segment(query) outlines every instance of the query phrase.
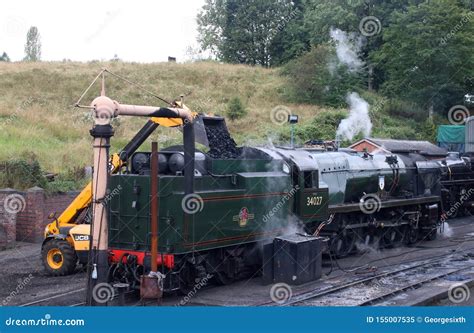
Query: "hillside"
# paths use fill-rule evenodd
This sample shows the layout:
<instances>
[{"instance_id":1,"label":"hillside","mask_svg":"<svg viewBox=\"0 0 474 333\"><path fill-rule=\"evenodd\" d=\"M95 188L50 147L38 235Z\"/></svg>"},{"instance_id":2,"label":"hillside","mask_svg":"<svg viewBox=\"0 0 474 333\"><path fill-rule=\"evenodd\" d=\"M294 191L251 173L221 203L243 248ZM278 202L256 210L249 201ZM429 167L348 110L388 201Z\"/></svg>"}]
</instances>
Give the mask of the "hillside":
<instances>
[{"instance_id":1,"label":"hillside","mask_svg":"<svg viewBox=\"0 0 474 333\"><path fill-rule=\"evenodd\" d=\"M290 104L285 99L285 81L279 74L278 69L268 69L238 65L211 63L178 64L172 63L141 64L116 62L108 63L73 63L69 62L15 63L0 63L0 161L35 156L44 170L60 174L63 179L71 178L71 174L91 163L92 158L91 139L89 132L91 121L87 111L71 107L98 72L104 67L143 85L148 89L169 100L185 93L187 105L195 111L221 115L226 113L228 100L238 96L249 111L247 117L233 122L227 121L229 129L239 144L254 144L277 140L281 133L287 139L289 130L287 125L279 125L271 121L271 110L281 104L300 116L299 130L309 125L318 127L313 118L322 112L331 110L312 105ZM149 105L164 105L159 100L113 77L107 80L107 95L122 103ZM145 123L146 119L122 117L114 122L116 133L112 140L112 151L116 151L125 145L141 126ZM390 135L390 127L397 128L405 127L409 133L416 133L415 125L405 119L403 124L399 121L379 114L382 110L375 108L372 114L375 134L382 136ZM180 134L175 129L159 129L153 137L162 147L177 142ZM83 104L87 104L100 92L97 85L83 100ZM368 95L370 104L379 97ZM335 125L331 123L329 131L336 130ZM298 134L307 138L311 133L302 134Z\"/></svg>"}]
</instances>

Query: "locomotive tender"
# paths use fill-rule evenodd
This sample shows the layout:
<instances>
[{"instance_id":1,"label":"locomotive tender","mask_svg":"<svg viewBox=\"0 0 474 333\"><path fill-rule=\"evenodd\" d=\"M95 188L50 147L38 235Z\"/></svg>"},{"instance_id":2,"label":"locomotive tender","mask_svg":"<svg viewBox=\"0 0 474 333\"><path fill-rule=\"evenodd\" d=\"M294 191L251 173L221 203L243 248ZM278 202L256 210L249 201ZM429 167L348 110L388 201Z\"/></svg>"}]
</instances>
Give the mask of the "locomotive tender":
<instances>
[{"instance_id":1,"label":"locomotive tender","mask_svg":"<svg viewBox=\"0 0 474 333\"><path fill-rule=\"evenodd\" d=\"M410 244L422 239L435 239L443 211L441 180L446 177L446 166L439 161L431 161L419 154L373 155L357 153L347 150L328 152L309 149L298 149L279 147L264 148L248 147L238 148L236 156L220 157L214 154L195 151L194 194L185 195L184 157L183 148L178 146L161 150L159 154L159 218L158 267L165 276L164 291L186 290L201 279L212 277L218 283L225 284L240 278L256 274L262 266L261 251L263 244L270 242L277 236L297 230L301 233L320 234L329 238L328 249L334 255L341 257L354 252L358 243L387 247L395 246L400 243ZM111 197L109 204L109 279L130 283L133 287L138 284L140 275L150 270L150 153L139 152L131 156L127 172L109 176L109 191L120 187L119 193Z\"/></svg>"}]
</instances>

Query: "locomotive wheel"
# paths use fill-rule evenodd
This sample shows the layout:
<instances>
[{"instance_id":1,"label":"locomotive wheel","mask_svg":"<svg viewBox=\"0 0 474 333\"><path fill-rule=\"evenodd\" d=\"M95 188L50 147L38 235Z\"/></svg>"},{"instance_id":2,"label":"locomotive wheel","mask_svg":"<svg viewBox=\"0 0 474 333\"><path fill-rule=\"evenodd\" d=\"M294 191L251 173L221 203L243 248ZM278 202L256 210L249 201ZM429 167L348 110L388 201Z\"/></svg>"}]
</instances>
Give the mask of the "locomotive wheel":
<instances>
[{"instance_id":1,"label":"locomotive wheel","mask_svg":"<svg viewBox=\"0 0 474 333\"><path fill-rule=\"evenodd\" d=\"M54 276L62 276L72 274L75 270L78 259L73 247L65 240L57 239L52 239L44 244L42 248L42 261L45 268L48 274Z\"/></svg>"},{"instance_id":2,"label":"locomotive wheel","mask_svg":"<svg viewBox=\"0 0 474 333\"><path fill-rule=\"evenodd\" d=\"M215 281L220 285L226 285L231 284L234 280L233 278L229 277L226 273L221 271L217 271L215 275Z\"/></svg>"},{"instance_id":3,"label":"locomotive wheel","mask_svg":"<svg viewBox=\"0 0 474 333\"><path fill-rule=\"evenodd\" d=\"M416 243L418 239L418 229L411 227L407 227L405 231L405 241L407 245L410 245Z\"/></svg>"},{"instance_id":4,"label":"locomotive wheel","mask_svg":"<svg viewBox=\"0 0 474 333\"><path fill-rule=\"evenodd\" d=\"M437 229L435 226L433 229L428 232L427 233L425 237L425 239L431 241L436 239L437 237Z\"/></svg>"},{"instance_id":5,"label":"locomotive wheel","mask_svg":"<svg viewBox=\"0 0 474 333\"><path fill-rule=\"evenodd\" d=\"M185 295L192 291L194 284L195 286L195 281L196 275L194 271L194 267L189 263L183 263L183 267L181 269L180 267L179 280L179 293L183 295Z\"/></svg>"},{"instance_id":6,"label":"locomotive wheel","mask_svg":"<svg viewBox=\"0 0 474 333\"><path fill-rule=\"evenodd\" d=\"M330 250L336 257L340 258L348 256L354 249L355 246L356 236L352 230L342 233L341 233L333 238L330 243Z\"/></svg>"},{"instance_id":7,"label":"locomotive wheel","mask_svg":"<svg viewBox=\"0 0 474 333\"><path fill-rule=\"evenodd\" d=\"M218 265L220 269L215 271L215 280L217 284L222 285L226 285L230 284L235 281L235 276L234 272L237 272L236 261L234 258L226 257L228 258L223 259L222 264Z\"/></svg>"},{"instance_id":8,"label":"locomotive wheel","mask_svg":"<svg viewBox=\"0 0 474 333\"><path fill-rule=\"evenodd\" d=\"M390 247L394 247L396 244L400 239L399 233L397 229L393 227L391 227L384 231L384 232L382 236L382 240L381 243L382 247L388 248Z\"/></svg>"},{"instance_id":9,"label":"locomotive wheel","mask_svg":"<svg viewBox=\"0 0 474 333\"><path fill-rule=\"evenodd\" d=\"M449 204L448 202L449 207L455 207L458 201L458 196L453 193L451 190L449 198ZM450 212L449 219L454 219L460 215L460 209L451 209ZM458 193L457 190L456 193Z\"/></svg>"}]
</instances>

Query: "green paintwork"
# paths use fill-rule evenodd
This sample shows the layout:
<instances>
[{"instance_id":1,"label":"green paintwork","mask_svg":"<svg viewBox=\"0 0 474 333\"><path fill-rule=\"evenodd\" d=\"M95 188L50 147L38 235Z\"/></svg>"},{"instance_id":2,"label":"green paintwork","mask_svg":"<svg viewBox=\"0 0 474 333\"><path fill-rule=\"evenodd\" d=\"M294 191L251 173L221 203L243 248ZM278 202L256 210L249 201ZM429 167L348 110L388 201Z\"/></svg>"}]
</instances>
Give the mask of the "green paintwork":
<instances>
[{"instance_id":1,"label":"green paintwork","mask_svg":"<svg viewBox=\"0 0 474 333\"><path fill-rule=\"evenodd\" d=\"M302 178L299 186L293 186L291 176L281 171L265 171L269 170L282 170L282 161L257 161L215 160L212 166L213 175L206 175L195 178L195 193L202 198L202 209L187 217L182 208L184 177L163 175L159 176L159 252L178 254L193 251L202 251L220 247L248 243L273 238L297 219L306 223L324 221L327 217L327 207L328 201L327 188L305 188ZM135 250L149 250L150 240L150 177L138 175L112 175L109 181L109 189L121 188L120 192L109 199L109 243L111 248ZM216 176L219 170L235 170L239 172ZM306 205L308 197L318 197L310 205ZM294 214L298 218L289 218Z\"/></svg>"}]
</instances>

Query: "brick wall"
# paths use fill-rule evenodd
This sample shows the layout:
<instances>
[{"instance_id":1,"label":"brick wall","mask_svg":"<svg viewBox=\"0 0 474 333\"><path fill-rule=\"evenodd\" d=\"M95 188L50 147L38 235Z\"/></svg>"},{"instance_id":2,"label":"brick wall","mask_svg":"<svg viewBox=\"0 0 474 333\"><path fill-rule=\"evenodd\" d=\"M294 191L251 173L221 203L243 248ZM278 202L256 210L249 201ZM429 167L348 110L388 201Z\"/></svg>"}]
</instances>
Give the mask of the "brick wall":
<instances>
[{"instance_id":1,"label":"brick wall","mask_svg":"<svg viewBox=\"0 0 474 333\"><path fill-rule=\"evenodd\" d=\"M17 215L16 212L18 209L16 203L21 204L21 194L11 189L4 189L0 191L0 249L3 249L14 246L16 239L16 219Z\"/></svg>"},{"instance_id":2,"label":"brick wall","mask_svg":"<svg viewBox=\"0 0 474 333\"><path fill-rule=\"evenodd\" d=\"M365 150L369 153L373 153L377 148L376 146L366 141L363 141L358 144L353 146L351 146L351 148L359 152L364 152Z\"/></svg>"},{"instance_id":3,"label":"brick wall","mask_svg":"<svg viewBox=\"0 0 474 333\"><path fill-rule=\"evenodd\" d=\"M16 195L18 205L14 207L13 214L8 214L3 208L3 212L0 212L0 225L3 226L0 230L0 243L2 235L2 229L5 230L5 226L12 229L11 224L3 221L11 221L11 215L15 215L16 232L14 237L17 241L32 242L41 242L43 239L44 228L50 221L47 216L53 212L61 213L70 203L75 197L79 193L75 192L47 195L44 190L38 187L34 187L24 192L13 191ZM3 201L2 194L4 198L13 190L0 190L0 205Z\"/></svg>"}]
</instances>

